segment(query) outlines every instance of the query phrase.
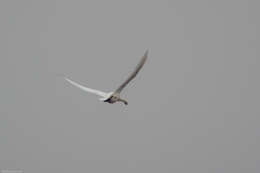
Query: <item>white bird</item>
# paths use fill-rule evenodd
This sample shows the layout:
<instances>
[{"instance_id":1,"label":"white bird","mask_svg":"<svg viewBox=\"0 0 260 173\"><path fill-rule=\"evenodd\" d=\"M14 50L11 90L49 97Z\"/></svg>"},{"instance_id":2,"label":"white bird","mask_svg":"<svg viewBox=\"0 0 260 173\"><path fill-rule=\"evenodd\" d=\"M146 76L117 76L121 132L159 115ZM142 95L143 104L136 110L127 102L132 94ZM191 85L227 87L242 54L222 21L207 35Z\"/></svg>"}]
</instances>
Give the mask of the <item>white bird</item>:
<instances>
[{"instance_id":1,"label":"white bird","mask_svg":"<svg viewBox=\"0 0 260 173\"><path fill-rule=\"evenodd\" d=\"M141 59L139 63L136 67L132 74L125 80L125 82L120 85L114 92L110 92L108 93L104 92L94 89L88 88L75 82L70 79L66 77L64 77L66 81L67 81L73 85L79 88L80 89L90 93L96 94L97 95L102 97L98 100L100 100L104 102L108 102L108 103L112 104L116 102L122 102L126 105L129 103L125 100L120 98L120 94L121 92L126 86L138 73L143 66L147 59L148 55L148 50L147 50Z\"/></svg>"}]
</instances>

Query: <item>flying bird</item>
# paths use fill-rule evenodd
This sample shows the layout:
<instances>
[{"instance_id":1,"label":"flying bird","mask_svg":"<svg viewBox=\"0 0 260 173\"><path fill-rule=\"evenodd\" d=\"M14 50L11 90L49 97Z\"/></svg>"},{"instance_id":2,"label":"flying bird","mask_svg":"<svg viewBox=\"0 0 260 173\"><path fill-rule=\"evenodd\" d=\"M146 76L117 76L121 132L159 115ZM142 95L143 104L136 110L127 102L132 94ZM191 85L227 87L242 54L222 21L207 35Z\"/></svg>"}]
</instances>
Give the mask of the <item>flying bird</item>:
<instances>
[{"instance_id":1,"label":"flying bird","mask_svg":"<svg viewBox=\"0 0 260 173\"><path fill-rule=\"evenodd\" d=\"M118 102L122 102L126 105L128 105L128 102L120 97L120 94L121 92L132 79L135 78L138 73L145 63L147 59L148 55L148 49L143 56L133 72L131 74L116 90L112 92L105 92L94 89L88 88L75 82L70 79L66 77L64 77L66 81L84 91L95 94L102 97L98 100L112 104Z\"/></svg>"}]
</instances>

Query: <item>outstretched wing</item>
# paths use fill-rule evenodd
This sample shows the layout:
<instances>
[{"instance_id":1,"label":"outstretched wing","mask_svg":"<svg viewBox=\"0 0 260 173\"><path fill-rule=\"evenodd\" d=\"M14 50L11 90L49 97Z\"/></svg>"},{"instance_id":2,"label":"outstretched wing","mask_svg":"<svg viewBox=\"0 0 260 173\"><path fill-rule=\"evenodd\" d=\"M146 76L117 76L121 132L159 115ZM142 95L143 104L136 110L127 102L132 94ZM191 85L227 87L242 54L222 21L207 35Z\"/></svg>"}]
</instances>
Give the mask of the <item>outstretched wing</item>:
<instances>
[{"instance_id":1,"label":"outstretched wing","mask_svg":"<svg viewBox=\"0 0 260 173\"><path fill-rule=\"evenodd\" d=\"M127 84L135 77L136 77L136 76L140 70L143 66L146 61L146 60L148 56L148 50L147 50L141 59L139 63L136 67L134 71L127 79L123 84L121 84L119 88L114 92L119 93L120 93Z\"/></svg>"},{"instance_id":2,"label":"outstretched wing","mask_svg":"<svg viewBox=\"0 0 260 173\"><path fill-rule=\"evenodd\" d=\"M102 97L107 97L109 93L107 93L97 90L89 88L88 88L77 83L65 77L64 77L66 81L67 81L73 85L84 91L95 94Z\"/></svg>"}]
</instances>

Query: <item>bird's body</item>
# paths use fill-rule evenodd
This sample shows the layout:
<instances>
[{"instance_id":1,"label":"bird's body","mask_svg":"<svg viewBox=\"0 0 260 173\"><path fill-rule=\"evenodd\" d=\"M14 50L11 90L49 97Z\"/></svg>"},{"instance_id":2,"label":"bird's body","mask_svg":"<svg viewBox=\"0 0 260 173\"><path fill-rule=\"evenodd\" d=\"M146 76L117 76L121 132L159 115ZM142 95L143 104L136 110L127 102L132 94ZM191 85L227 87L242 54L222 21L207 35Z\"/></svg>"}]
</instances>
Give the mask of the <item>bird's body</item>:
<instances>
[{"instance_id":1,"label":"bird's body","mask_svg":"<svg viewBox=\"0 0 260 173\"><path fill-rule=\"evenodd\" d=\"M120 98L120 96L118 96L112 95L112 96L105 100L104 101L104 102L108 102L108 103L112 104L116 102L122 102L126 105L128 105L128 102L127 101Z\"/></svg>"},{"instance_id":2,"label":"bird's body","mask_svg":"<svg viewBox=\"0 0 260 173\"><path fill-rule=\"evenodd\" d=\"M89 88L88 88L73 81L65 77L65 81L66 80L73 85L87 92L95 94L100 96L103 98L100 98L101 101L110 103L111 104L118 102L123 102L126 106L128 103L126 100L122 99L121 100L120 94L123 89L137 74L143 66L146 61L148 55L148 51L146 51L144 55L132 74L128 77L126 81L117 88L114 92L110 92L108 93L93 89Z\"/></svg>"}]
</instances>

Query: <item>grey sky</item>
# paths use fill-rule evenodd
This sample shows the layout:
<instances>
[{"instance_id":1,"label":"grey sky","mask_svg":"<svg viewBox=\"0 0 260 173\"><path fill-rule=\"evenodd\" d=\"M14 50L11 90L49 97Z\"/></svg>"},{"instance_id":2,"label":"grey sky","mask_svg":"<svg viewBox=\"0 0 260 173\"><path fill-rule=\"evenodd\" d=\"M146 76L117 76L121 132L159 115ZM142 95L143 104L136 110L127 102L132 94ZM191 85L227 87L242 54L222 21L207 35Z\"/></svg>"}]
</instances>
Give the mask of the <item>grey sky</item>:
<instances>
[{"instance_id":1,"label":"grey sky","mask_svg":"<svg viewBox=\"0 0 260 173\"><path fill-rule=\"evenodd\" d=\"M156 0L135 0L127 1L111 0L89 1L75 0L0 0L0 20L1 24L0 35L0 76L1 80L0 91L0 169L22 169L26 173L35 173L104 172L119 173L124 172L171 173L175 172L182 173L234 173L243 172L258 173L260 169L260 133L259 50L259 0L185 0ZM87 86L106 91L114 90L131 72L146 49L149 49L149 59L140 73L127 87L121 96L129 101L129 105L116 104L112 105L100 102L95 96L81 91L56 76L57 73L64 73L74 80Z\"/></svg>"}]
</instances>

